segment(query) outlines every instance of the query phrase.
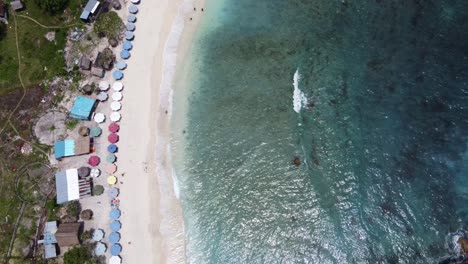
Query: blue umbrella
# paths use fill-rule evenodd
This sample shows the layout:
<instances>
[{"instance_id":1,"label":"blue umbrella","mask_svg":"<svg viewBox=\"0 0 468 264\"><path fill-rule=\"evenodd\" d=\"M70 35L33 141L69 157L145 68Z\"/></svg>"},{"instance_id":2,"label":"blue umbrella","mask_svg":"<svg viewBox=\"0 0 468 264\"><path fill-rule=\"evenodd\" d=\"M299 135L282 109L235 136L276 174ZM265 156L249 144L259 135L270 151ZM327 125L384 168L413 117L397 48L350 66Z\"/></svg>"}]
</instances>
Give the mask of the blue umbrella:
<instances>
[{"instance_id":1,"label":"blue umbrella","mask_svg":"<svg viewBox=\"0 0 468 264\"><path fill-rule=\"evenodd\" d=\"M97 243L94 251L97 256L99 256L104 255L104 254L106 250L106 246L102 243Z\"/></svg>"},{"instance_id":2,"label":"blue umbrella","mask_svg":"<svg viewBox=\"0 0 468 264\"><path fill-rule=\"evenodd\" d=\"M121 229L121 225L120 221L116 220L115 220L111 222L110 227L111 231L116 232L120 230Z\"/></svg>"},{"instance_id":3,"label":"blue umbrella","mask_svg":"<svg viewBox=\"0 0 468 264\"><path fill-rule=\"evenodd\" d=\"M122 70L126 68L127 66L127 64L123 61L119 61L116 65L116 67L120 70Z\"/></svg>"},{"instance_id":4,"label":"blue umbrella","mask_svg":"<svg viewBox=\"0 0 468 264\"><path fill-rule=\"evenodd\" d=\"M130 22L126 24L126 27L128 31L134 31L135 29L135 24Z\"/></svg>"},{"instance_id":5,"label":"blue umbrella","mask_svg":"<svg viewBox=\"0 0 468 264\"><path fill-rule=\"evenodd\" d=\"M132 40L134 37L134 33L130 31L126 31L125 35L125 39L130 40Z\"/></svg>"},{"instance_id":6,"label":"blue umbrella","mask_svg":"<svg viewBox=\"0 0 468 264\"><path fill-rule=\"evenodd\" d=\"M117 148L118 149L116 145L114 144L110 144L112 145L109 145L107 149L109 151L107 152L113 153L117 152Z\"/></svg>"},{"instance_id":7,"label":"blue umbrella","mask_svg":"<svg viewBox=\"0 0 468 264\"><path fill-rule=\"evenodd\" d=\"M130 55L129 51L125 50L124 50L120 52L120 55L122 59L127 59L131 56Z\"/></svg>"},{"instance_id":8,"label":"blue umbrella","mask_svg":"<svg viewBox=\"0 0 468 264\"><path fill-rule=\"evenodd\" d=\"M119 244L113 244L110 249L110 251L111 255L116 256L117 256L121 253L122 249L121 245Z\"/></svg>"},{"instance_id":9,"label":"blue umbrella","mask_svg":"<svg viewBox=\"0 0 468 264\"><path fill-rule=\"evenodd\" d=\"M119 192L120 191L116 188L114 187L108 190L108 195L112 198L116 198L118 196Z\"/></svg>"},{"instance_id":10,"label":"blue umbrella","mask_svg":"<svg viewBox=\"0 0 468 264\"><path fill-rule=\"evenodd\" d=\"M118 219L119 218L121 214L120 210L116 209L112 209L109 214L110 218L114 220Z\"/></svg>"},{"instance_id":11,"label":"blue umbrella","mask_svg":"<svg viewBox=\"0 0 468 264\"><path fill-rule=\"evenodd\" d=\"M119 80L123 78L123 73L120 71L118 70L113 72L113 76L115 80Z\"/></svg>"},{"instance_id":12,"label":"blue umbrella","mask_svg":"<svg viewBox=\"0 0 468 264\"><path fill-rule=\"evenodd\" d=\"M131 5L128 9L131 14L136 14L138 11L138 7L135 5Z\"/></svg>"},{"instance_id":13,"label":"blue umbrella","mask_svg":"<svg viewBox=\"0 0 468 264\"><path fill-rule=\"evenodd\" d=\"M112 232L109 236L109 242L113 244L116 243L118 243L119 242L121 237L119 233L115 232Z\"/></svg>"},{"instance_id":14,"label":"blue umbrella","mask_svg":"<svg viewBox=\"0 0 468 264\"><path fill-rule=\"evenodd\" d=\"M133 22L132 23L136 22L136 16L132 14L131 14L127 17L127 21L129 22Z\"/></svg>"},{"instance_id":15,"label":"blue umbrella","mask_svg":"<svg viewBox=\"0 0 468 264\"><path fill-rule=\"evenodd\" d=\"M131 42L129 41L127 41L123 43L123 48L126 50L131 50L133 46Z\"/></svg>"}]
</instances>

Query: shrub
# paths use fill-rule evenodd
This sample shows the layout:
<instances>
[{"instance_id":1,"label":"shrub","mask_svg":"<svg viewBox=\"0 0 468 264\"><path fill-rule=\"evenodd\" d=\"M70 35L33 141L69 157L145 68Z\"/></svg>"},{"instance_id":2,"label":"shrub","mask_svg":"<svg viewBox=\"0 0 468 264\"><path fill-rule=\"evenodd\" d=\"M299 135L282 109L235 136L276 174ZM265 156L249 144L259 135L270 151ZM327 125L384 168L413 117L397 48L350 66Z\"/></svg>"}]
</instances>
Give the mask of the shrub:
<instances>
[{"instance_id":1,"label":"shrub","mask_svg":"<svg viewBox=\"0 0 468 264\"><path fill-rule=\"evenodd\" d=\"M99 35L105 35L107 38L112 39L118 39L122 31L123 31L124 25L121 19L117 14L116 12L112 11L101 15L96 21L94 25L94 31Z\"/></svg>"},{"instance_id":2,"label":"shrub","mask_svg":"<svg viewBox=\"0 0 468 264\"><path fill-rule=\"evenodd\" d=\"M92 256L89 250L85 247L75 247L65 253L64 256L64 264L83 264L92 263Z\"/></svg>"},{"instance_id":3,"label":"shrub","mask_svg":"<svg viewBox=\"0 0 468 264\"><path fill-rule=\"evenodd\" d=\"M71 201L67 206L67 214L71 216L78 217L80 215L81 209L81 203L80 205L79 201Z\"/></svg>"},{"instance_id":4,"label":"shrub","mask_svg":"<svg viewBox=\"0 0 468 264\"><path fill-rule=\"evenodd\" d=\"M49 14L54 15L59 13L63 11L67 6L69 2L69 0L35 0L35 3L43 10Z\"/></svg>"},{"instance_id":5,"label":"shrub","mask_svg":"<svg viewBox=\"0 0 468 264\"><path fill-rule=\"evenodd\" d=\"M72 119L68 121L67 120L66 125L67 129L73 130L78 124L79 122L80 121L76 119Z\"/></svg>"}]
</instances>

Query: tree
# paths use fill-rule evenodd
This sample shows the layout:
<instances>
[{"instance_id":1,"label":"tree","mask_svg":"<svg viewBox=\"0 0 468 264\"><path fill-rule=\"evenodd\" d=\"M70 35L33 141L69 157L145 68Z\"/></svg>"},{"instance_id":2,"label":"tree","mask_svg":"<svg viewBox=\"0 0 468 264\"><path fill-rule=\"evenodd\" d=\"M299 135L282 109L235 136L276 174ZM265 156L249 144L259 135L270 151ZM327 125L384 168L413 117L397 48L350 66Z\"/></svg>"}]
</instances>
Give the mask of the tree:
<instances>
[{"instance_id":1,"label":"tree","mask_svg":"<svg viewBox=\"0 0 468 264\"><path fill-rule=\"evenodd\" d=\"M99 196L99 195L103 194L104 190L104 187L101 185L96 185L95 187L94 185L93 191L93 195L95 196Z\"/></svg>"},{"instance_id":2,"label":"tree","mask_svg":"<svg viewBox=\"0 0 468 264\"><path fill-rule=\"evenodd\" d=\"M0 40L1 40L5 37L7 32L7 28L5 24L6 23L0 22Z\"/></svg>"},{"instance_id":3,"label":"tree","mask_svg":"<svg viewBox=\"0 0 468 264\"><path fill-rule=\"evenodd\" d=\"M64 256L64 264L84 264L93 263L92 260L92 256L88 249L85 247L75 247L65 253Z\"/></svg>"},{"instance_id":4,"label":"tree","mask_svg":"<svg viewBox=\"0 0 468 264\"><path fill-rule=\"evenodd\" d=\"M35 0L36 4L42 9L48 13L52 15L58 14L59 13L63 11L67 6L69 2L69 0Z\"/></svg>"},{"instance_id":5,"label":"tree","mask_svg":"<svg viewBox=\"0 0 468 264\"><path fill-rule=\"evenodd\" d=\"M99 35L104 35L108 38L111 39L119 39L119 37L124 28L124 25L121 19L116 12L112 11L111 12L105 13L100 16L99 17L96 21L94 25L94 31Z\"/></svg>"}]
</instances>

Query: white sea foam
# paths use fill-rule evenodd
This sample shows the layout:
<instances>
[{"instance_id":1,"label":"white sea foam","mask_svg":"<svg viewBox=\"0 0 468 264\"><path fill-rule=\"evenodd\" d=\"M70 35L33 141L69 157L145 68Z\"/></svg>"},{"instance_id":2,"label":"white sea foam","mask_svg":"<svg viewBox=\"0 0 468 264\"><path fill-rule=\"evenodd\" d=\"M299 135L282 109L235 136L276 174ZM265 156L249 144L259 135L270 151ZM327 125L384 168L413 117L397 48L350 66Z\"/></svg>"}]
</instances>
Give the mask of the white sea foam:
<instances>
[{"instance_id":1,"label":"white sea foam","mask_svg":"<svg viewBox=\"0 0 468 264\"><path fill-rule=\"evenodd\" d=\"M179 198L180 200L180 189L178 179L176 175L176 173L175 169L172 169L172 177L173 183L174 193L178 200Z\"/></svg>"},{"instance_id":2,"label":"white sea foam","mask_svg":"<svg viewBox=\"0 0 468 264\"><path fill-rule=\"evenodd\" d=\"M300 90L299 86L299 82L301 78L301 76L298 68L294 74L293 79L294 92L293 95L293 108L295 112L299 113L304 106L307 105L308 100L304 93Z\"/></svg>"}]
</instances>

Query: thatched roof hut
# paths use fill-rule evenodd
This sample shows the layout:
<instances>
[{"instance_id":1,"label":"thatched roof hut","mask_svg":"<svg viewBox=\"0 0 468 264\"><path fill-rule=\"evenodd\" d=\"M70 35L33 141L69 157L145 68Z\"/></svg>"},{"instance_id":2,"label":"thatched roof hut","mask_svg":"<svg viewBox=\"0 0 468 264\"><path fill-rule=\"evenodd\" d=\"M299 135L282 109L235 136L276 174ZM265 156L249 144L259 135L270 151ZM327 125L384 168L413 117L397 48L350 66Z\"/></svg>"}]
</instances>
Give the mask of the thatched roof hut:
<instances>
[{"instance_id":1,"label":"thatched roof hut","mask_svg":"<svg viewBox=\"0 0 468 264\"><path fill-rule=\"evenodd\" d=\"M80 134L78 135L84 136L88 136L89 134L89 128L85 126L81 126L79 129L78 133Z\"/></svg>"},{"instance_id":2,"label":"thatched roof hut","mask_svg":"<svg viewBox=\"0 0 468 264\"><path fill-rule=\"evenodd\" d=\"M55 236L56 236L57 242L60 247L67 247L74 246L80 244L79 237L81 230L81 223L63 223L58 226L58 229Z\"/></svg>"}]
</instances>

